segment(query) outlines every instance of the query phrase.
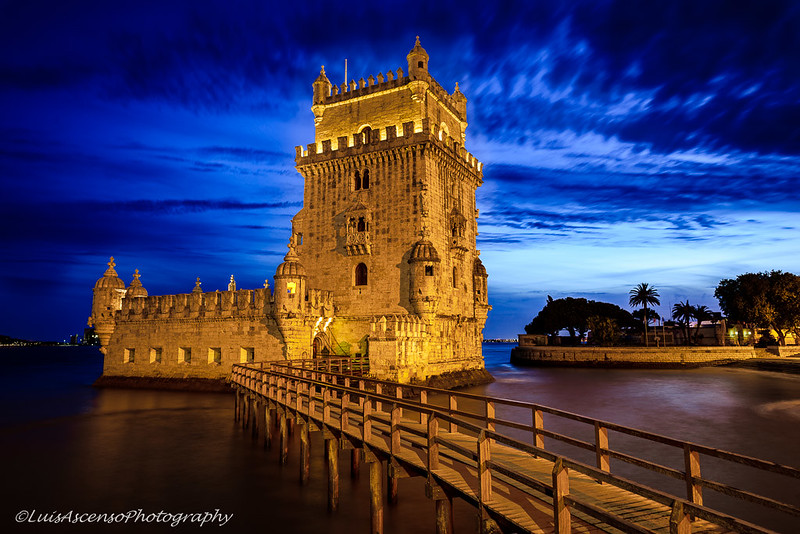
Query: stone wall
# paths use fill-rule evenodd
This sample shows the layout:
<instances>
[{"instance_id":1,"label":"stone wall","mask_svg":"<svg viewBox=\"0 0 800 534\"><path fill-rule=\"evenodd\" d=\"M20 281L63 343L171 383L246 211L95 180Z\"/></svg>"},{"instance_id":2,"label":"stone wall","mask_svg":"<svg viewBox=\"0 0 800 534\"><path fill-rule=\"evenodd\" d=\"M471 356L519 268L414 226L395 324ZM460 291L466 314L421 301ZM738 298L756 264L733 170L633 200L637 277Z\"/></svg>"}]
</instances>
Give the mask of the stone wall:
<instances>
[{"instance_id":1,"label":"stone wall","mask_svg":"<svg viewBox=\"0 0 800 534\"><path fill-rule=\"evenodd\" d=\"M637 367L672 367L710 365L725 362L756 358L755 350L751 347L677 347L655 348L638 347L634 348L602 347L567 347L527 346L513 348L511 355L511 363L542 365L548 365L614 367L618 366Z\"/></svg>"}]
</instances>

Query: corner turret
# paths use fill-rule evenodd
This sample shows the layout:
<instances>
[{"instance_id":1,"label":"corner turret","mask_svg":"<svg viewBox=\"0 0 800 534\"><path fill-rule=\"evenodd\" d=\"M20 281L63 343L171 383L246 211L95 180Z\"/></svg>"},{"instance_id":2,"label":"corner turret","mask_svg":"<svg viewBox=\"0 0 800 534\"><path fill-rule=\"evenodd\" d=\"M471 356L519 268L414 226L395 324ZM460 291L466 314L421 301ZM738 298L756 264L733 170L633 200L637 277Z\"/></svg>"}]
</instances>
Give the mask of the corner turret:
<instances>
[{"instance_id":1,"label":"corner turret","mask_svg":"<svg viewBox=\"0 0 800 534\"><path fill-rule=\"evenodd\" d=\"M415 313L428 322L433 319L438 309L439 302L438 281L441 276L440 267L441 260L437 251L432 243L423 235L422 239L417 242L412 249L408 261L410 268L410 293L409 298Z\"/></svg>"},{"instance_id":2,"label":"corner turret","mask_svg":"<svg viewBox=\"0 0 800 534\"><path fill-rule=\"evenodd\" d=\"M125 298L140 298L147 297L148 293L141 283L140 278L139 270L136 268L132 280L126 291Z\"/></svg>"},{"instance_id":3,"label":"corner turret","mask_svg":"<svg viewBox=\"0 0 800 534\"><path fill-rule=\"evenodd\" d=\"M313 83L313 104L323 104L325 97L329 96L331 92L331 84L325 73L324 66L322 64L320 73L317 79Z\"/></svg>"},{"instance_id":4,"label":"corner turret","mask_svg":"<svg viewBox=\"0 0 800 534\"><path fill-rule=\"evenodd\" d=\"M120 279L115 270L114 258L111 257L108 263L108 267L103 276L95 284L93 294L92 312L87 324L94 327L101 344L101 350L105 355L111 336L116 328L116 311L120 310L122 299L126 293L125 283Z\"/></svg>"},{"instance_id":5,"label":"corner turret","mask_svg":"<svg viewBox=\"0 0 800 534\"><path fill-rule=\"evenodd\" d=\"M284 258L284 262L280 264L276 270L275 279L275 301L277 314L295 314L303 311L305 302L306 284L306 271L300 262L295 250L294 237L288 245L289 251Z\"/></svg>"},{"instance_id":6,"label":"corner turret","mask_svg":"<svg viewBox=\"0 0 800 534\"><path fill-rule=\"evenodd\" d=\"M416 80L420 79L425 80L429 77L428 70L428 66L429 56L420 43L419 36L416 36L416 41L414 46L407 56L409 78L412 80Z\"/></svg>"}]
</instances>

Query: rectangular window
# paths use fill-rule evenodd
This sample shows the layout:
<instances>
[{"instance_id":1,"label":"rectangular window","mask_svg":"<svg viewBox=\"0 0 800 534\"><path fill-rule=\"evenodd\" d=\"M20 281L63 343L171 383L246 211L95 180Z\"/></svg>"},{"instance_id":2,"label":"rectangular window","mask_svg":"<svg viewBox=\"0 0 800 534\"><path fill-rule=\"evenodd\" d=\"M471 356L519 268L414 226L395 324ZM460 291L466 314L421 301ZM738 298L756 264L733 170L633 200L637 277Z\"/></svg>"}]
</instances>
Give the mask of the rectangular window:
<instances>
[{"instance_id":1,"label":"rectangular window","mask_svg":"<svg viewBox=\"0 0 800 534\"><path fill-rule=\"evenodd\" d=\"M134 363L135 359L135 349L133 348L128 348L124 349L124 362L127 363Z\"/></svg>"},{"instance_id":2,"label":"rectangular window","mask_svg":"<svg viewBox=\"0 0 800 534\"><path fill-rule=\"evenodd\" d=\"M208 348L208 364L221 364L221 348Z\"/></svg>"},{"instance_id":3,"label":"rectangular window","mask_svg":"<svg viewBox=\"0 0 800 534\"><path fill-rule=\"evenodd\" d=\"M156 348L151 348L150 351L150 362L153 363L161 363L162 359L162 350L161 346Z\"/></svg>"},{"instance_id":4,"label":"rectangular window","mask_svg":"<svg viewBox=\"0 0 800 534\"><path fill-rule=\"evenodd\" d=\"M254 362L254 347L242 347L240 350L240 363L247 363Z\"/></svg>"},{"instance_id":5,"label":"rectangular window","mask_svg":"<svg viewBox=\"0 0 800 534\"><path fill-rule=\"evenodd\" d=\"M180 347L178 350L178 362L191 363L191 347Z\"/></svg>"},{"instance_id":6,"label":"rectangular window","mask_svg":"<svg viewBox=\"0 0 800 534\"><path fill-rule=\"evenodd\" d=\"M295 292L296 294L296 283L294 282L287 282L287 293L291 299L292 297L293 299Z\"/></svg>"},{"instance_id":7,"label":"rectangular window","mask_svg":"<svg viewBox=\"0 0 800 534\"><path fill-rule=\"evenodd\" d=\"M434 267L431 265L426 265L425 268L425 276L433 276L434 274Z\"/></svg>"}]
</instances>

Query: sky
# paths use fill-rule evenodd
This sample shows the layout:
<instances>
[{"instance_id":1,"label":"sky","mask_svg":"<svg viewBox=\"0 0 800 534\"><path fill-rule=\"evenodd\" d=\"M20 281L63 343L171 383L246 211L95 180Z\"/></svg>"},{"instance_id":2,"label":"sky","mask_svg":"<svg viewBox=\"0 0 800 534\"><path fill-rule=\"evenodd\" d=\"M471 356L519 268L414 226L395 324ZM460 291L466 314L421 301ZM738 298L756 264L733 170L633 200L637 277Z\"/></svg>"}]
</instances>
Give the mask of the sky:
<instances>
[{"instance_id":1,"label":"sky","mask_svg":"<svg viewBox=\"0 0 800 534\"><path fill-rule=\"evenodd\" d=\"M627 306L629 289L644 281L660 291L662 316L683 299L719 310L713 292L721 279L774 268L800 274L800 2L701 1L357 2L185 1L52 2L28 0L0 2L0 334L31 339L63 339L82 330L91 308L92 287L113 254L120 277L128 284L136 267L150 295L190 292L198 275L205 290L225 289L231 273L242 288L262 287L285 255L291 217L301 208L303 181L294 168L294 146L313 142L312 84L322 64L335 84L343 82L345 57L351 79L403 67L416 35L430 55L429 72L449 91L457 81L468 100L467 149L484 163L484 185L478 190L479 248L489 275L490 314L485 331L486 338L515 337L543 306L547 297L584 297Z\"/></svg>"}]
</instances>

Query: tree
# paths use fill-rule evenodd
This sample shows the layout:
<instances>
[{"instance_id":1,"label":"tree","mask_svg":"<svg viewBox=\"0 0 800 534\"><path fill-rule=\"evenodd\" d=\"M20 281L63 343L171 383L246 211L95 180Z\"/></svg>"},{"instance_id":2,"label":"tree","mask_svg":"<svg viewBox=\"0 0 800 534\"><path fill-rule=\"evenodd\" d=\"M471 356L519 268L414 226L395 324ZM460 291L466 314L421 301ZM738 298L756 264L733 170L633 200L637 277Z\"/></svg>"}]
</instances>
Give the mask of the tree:
<instances>
[{"instance_id":1,"label":"tree","mask_svg":"<svg viewBox=\"0 0 800 534\"><path fill-rule=\"evenodd\" d=\"M617 325L628 327L635 323L630 313L615 305L610 303L592 301L584 298L576 298L568 297L560 299L553 299L549 295L546 304L533 320L524 328L527 334L556 335L562 330L568 330L573 343L577 343L578 337L582 338L590 328L589 317L597 317L613 319Z\"/></svg>"},{"instance_id":2,"label":"tree","mask_svg":"<svg viewBox=\"0 0 800 534\"><path fill-rule=\"evenodd\" d=\"M591 334L590 340L593 345L608 346L612 346L618 344L620 336L620 329L615 319L595 315L588 318L588 323Z\"/></svg>"},{"instance_id":3,"label":"tree","mask_svg":"<svg viewBox=\"0 0 800 534\"><path fill-rule=\"evenodd\" d=\"M702 305L692 306L692 315L697 321L695 329L694 337L694 341L695 345L699 344L699 333L702 321L710 320L712 316L710 310L706 306Z\"/></svg>"},{"instance_id":4,"label":"tree","mask_svg":"<svg viewBox=\"0 0 800 534\"><path fill-rule=\"evenodd\" d=\"M679 302L673 305L672 312L672 318L676 320L680 325L684 335L685 342L688 346L690 340L689 333L689 323L693 315L694 308L687 299L684 303Z\"/></svg>"},{"instance_id":5,"label":"tree","mask_svg":"<svg viewBox=\"0 0 800 534\"><path fill-rule=\"evenodd\" d=\"M797 332L800 327L800 276L779 271L756 273L746 273L738 276L734 279L722 279L715 290L715 297L719 300L720 307L731 323L751 324L760 327L767 327L773 330L777 336L779 345L785 345L786 333Z\"/></svg>"},{"instance_id":6,"label":"tree","mask_svg":"<svg viewBox=\"0 0 800 534\"><path fill-rule=\"evenodd\" d=\"M649 346L647 335L648 316L647 311L648 305L660 305L659 294L655 288L645 283L640 283L629 292L629 305L633 307L643 307L645 311L644 312L645 340L645 345Z\"/></svg>"}]
</instances>

